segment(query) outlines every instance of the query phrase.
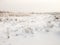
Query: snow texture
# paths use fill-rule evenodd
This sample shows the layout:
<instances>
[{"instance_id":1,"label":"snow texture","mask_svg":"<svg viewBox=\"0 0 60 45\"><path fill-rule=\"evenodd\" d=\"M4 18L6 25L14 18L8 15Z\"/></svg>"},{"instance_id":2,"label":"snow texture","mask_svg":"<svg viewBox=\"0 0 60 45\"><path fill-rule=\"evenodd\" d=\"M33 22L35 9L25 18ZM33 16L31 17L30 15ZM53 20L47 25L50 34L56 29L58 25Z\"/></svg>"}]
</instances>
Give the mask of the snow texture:
<instances>
[{"instance_id":1,"label":"snow texture","mask_svg":"<svg viewBox=\"0 0 60 45\"><path fill-rule=\"evenodd\" d=\"M12 17L7 16L9 17L0 17L0 45L60 45L60 20L59 16L46 14L45 15L43 14L39 15L41 14L35 15L37 14L31 14L30 16L26 16Z\"/></svg>"}]
</instances>

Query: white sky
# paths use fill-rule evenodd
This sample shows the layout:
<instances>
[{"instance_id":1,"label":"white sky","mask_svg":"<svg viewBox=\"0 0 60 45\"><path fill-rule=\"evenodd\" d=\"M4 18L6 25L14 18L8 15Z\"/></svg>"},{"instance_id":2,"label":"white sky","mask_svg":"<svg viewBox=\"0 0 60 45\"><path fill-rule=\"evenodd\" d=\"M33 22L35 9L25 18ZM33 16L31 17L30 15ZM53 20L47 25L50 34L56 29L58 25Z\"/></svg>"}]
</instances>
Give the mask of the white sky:
<instances>
[{"instance_id":1,"label":"white sky","mask_svg":"<svg viewBox=\"0 0 60 45\"><path fill-rule=\"evenodd\" d=\"M13 11L28 12L32 11L39 12L47 12L56 11L60 12L60 1L58 0L0 0L0 10Z\"/></svg>"}]
</instances>

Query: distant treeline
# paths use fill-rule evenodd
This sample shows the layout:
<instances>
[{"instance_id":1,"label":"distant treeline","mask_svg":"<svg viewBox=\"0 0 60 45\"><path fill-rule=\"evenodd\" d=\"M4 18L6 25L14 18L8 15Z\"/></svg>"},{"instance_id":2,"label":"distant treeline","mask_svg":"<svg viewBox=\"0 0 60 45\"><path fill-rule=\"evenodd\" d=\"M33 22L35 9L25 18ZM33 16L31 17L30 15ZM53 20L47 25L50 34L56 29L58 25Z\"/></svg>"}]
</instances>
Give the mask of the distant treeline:
<instances>
[{"instance_id":1,"label":"distant treeline","mask_svg":"<svg viewBox=\"0 0 60 45\"><path fill-rule=\"evenodd\" d=\"M39 12L41 13L36 12L32 12L29 14L47 14L56 15L60 15L60 12Z\"/></svg>"},{"instance_id":2,"label":"distant treeline","mask_svg":"<svg viewBox=\"0 0 60 45\"><path fill-rule=\"evenodd\" d=\"M4 11L0 11L0 16L4 15L5 13L5 15L14 16L29 16L29 14L45 14L56 15L60 15L60 12L30 12L26 14L24 13L18 12L14 12Z\"/></svg>"}]
</instances>

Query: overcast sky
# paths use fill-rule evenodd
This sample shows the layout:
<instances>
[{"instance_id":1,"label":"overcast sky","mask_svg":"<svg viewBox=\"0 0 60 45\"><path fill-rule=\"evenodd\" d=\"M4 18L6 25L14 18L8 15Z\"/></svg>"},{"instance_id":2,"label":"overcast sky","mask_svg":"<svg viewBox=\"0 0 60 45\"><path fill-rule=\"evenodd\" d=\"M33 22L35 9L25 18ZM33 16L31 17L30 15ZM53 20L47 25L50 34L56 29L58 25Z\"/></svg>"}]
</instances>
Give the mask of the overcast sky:
<instances>
[{"instance_id":1,"label":"overcast sky","mask_svg":"<svg viewBox=\"0 0 60 45\"><path fill-rule=\"evenodd\" d=\"M34 11L37 12L49 12L54 11L52 12L56 11L60 12L60 1L58 0L0 0L0 10L13 11L26 12L30 12Z\"/></svg>"}]
</instances>

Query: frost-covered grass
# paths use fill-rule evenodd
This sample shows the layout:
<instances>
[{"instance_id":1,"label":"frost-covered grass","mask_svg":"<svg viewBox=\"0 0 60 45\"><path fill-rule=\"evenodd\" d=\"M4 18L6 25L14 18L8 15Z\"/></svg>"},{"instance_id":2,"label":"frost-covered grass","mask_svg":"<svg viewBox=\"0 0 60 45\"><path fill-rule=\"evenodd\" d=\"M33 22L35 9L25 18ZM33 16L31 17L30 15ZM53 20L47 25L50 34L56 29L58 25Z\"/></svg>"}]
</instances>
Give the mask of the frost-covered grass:
<instances>
[{"instance_id":1,"label":"frost-covered grass","mask_svg":"<svg viewBox=\"0 0 60 45\"><path fill-rule=\"evenodd\" d=\"M60 45L60 40L59 42L60 38L59 39L60 36L60 19L58 16L52 15L45 14L47 15L45 15L41 14L43 15L37 14L39 15L33 14L29 15L31 16L26 16L14 17L16 16L12 17L7 16L9 17L0 17L0 45Z\"/></svg>"}]
</instances>

